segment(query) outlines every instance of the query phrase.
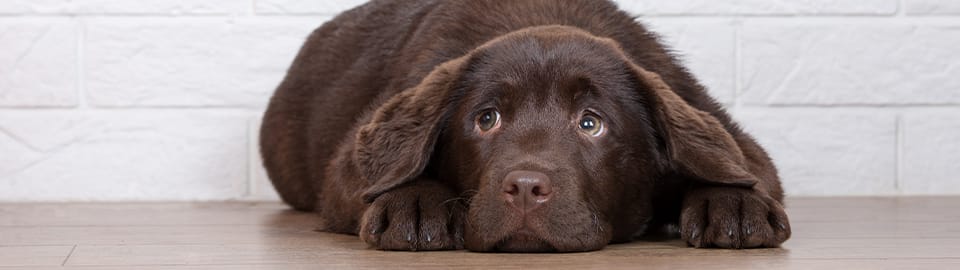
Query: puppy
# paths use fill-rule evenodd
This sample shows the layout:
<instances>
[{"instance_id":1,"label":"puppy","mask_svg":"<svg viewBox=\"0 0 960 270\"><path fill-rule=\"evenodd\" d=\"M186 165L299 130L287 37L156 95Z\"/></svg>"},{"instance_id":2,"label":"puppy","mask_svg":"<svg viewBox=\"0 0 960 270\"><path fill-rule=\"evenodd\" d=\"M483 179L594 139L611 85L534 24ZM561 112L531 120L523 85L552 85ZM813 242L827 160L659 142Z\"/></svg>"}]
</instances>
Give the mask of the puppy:
<instances>
[{"instance_id":1,"label":"puppy","mask_svg":"<svg viewBox=\"0 0 960 270\"><path fill-rule=\"evenodd\" d=\"M591 0L448 0L377 0L345 12L313 31L272 98L262 124L260 145L267 173L284 201L296 209L320 213L325 231L359 235L371 247L387 250L425 250L466 249L474 251L565 252L598 250L609 243L627 242L649 231L679 227L679 237L694 247L748 248L777 246L790 237L790 226L782 204L783 195L775 167L763 149L735 123L651 33L611 2Z\"/></svg>"}]
</instances>

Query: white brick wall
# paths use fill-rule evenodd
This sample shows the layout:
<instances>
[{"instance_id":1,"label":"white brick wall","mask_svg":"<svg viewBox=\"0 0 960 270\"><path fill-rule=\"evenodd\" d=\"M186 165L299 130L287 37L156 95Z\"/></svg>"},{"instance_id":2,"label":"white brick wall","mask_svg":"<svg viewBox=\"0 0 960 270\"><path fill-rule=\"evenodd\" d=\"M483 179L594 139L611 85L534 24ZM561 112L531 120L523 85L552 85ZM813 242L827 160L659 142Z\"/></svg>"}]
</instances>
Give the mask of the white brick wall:
<instances>
[{"instance_id":1,"label":"white brick wall","mask_svg":"<svg viewBox=\"0 0 960 270\"><path fill-rule=\"evenodd\" d=\"M305 0L0 0L0 201L129 200L219 200L276 198L258 162L255 139L263 106L307 34L328 18L363 1ZM877 195L960 194L960 52L960 0L672 0L619 0L620 5L662 34L718 99L725 104L776 159L788 192L793 195Z\"/></svg>"}]
</instances>

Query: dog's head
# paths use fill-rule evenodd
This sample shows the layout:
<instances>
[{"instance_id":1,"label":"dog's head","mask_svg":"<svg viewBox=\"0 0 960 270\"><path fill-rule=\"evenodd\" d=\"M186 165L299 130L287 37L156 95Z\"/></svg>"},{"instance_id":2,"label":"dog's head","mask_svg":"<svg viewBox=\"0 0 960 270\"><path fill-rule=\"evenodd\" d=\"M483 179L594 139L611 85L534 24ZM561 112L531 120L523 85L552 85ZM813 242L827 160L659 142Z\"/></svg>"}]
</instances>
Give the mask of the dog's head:
<instances>
[{"instance_id":1,"label":"dog's head","mask_svg":"<svg viewBox=\"0 0 960 270\"><path fill-rule=\"evenodd\" d=\"M687 104L657 75L633 63L614 40L597 37L573 27L549 26L523 29L492 40L464 56L439 65L417 86L403 91L376 110L373 120L358 131L355 158L371 186L364 195L368 201L425 173L458 189L468 203L464 246L475 251L578 251L600 249L613 239L629 237L652 215L651 200L654 184L668 174L678 174L704 182L751 187L757 181L745 168L743 155L733 139L716 118Z\"/></svg>"}]
</instances>

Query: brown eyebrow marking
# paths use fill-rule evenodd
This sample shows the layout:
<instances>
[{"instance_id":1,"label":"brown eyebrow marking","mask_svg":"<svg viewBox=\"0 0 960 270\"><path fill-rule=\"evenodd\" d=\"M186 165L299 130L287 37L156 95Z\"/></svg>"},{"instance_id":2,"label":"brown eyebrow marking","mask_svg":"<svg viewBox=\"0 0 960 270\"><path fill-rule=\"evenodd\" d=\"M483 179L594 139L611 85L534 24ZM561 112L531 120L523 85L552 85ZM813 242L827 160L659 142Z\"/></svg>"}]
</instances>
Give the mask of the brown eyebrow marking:
<instances>
[{"instance_id":1,"label":"brown eyebrow marking","mask_svg":"<svg viewBox=\"0 0 960 270\"><path fill-rule=\"evenodd\" d=\"M574 101L580 100L579 99L584 96L597 96L599 93L597 88L593 83L591 79L585 76L578 76L574 83L574 87L564 87L568 91L574 91L573 96Z\"/></svg>"}]
</instances>

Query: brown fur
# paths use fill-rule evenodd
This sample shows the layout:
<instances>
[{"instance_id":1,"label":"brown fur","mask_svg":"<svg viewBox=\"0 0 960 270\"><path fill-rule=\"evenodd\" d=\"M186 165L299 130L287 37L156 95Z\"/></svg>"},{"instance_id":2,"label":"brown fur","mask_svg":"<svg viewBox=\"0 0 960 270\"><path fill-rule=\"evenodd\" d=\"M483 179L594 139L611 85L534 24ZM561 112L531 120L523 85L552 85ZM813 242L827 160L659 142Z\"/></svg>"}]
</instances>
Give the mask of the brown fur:
<instances>
[{"instance_id":1,"label":"brown fur","mask_svg":"<svg viewBox=\"0 0 960 270\"><path fill-rule=\"evenodd\" d=\"M505 1L491 0L414 1L377 0L344 13L317 29L309 38L272 99L261 128L261 150L268 173L283 200L298 210L314 210L322 216L324 231L355 234L375 248L391 250L429 250L465 248L476 251L582 251L599 249L609 243L626 241L669 224L679 224L679 236L693 246L734 248L775 247L790 237L790 227L782 206L783 195L774 165L759 145L737 127L723 110L650 33L610 2L546 0ZM509 172L533 172L550 191L534 207L518 208L505 189ZM597 137L586 134L577 125L585 114L596 115L607 129ZM502 114L498 125L486 132L478 129L478 115L493 108Z\"/></svg>"}]
</instances>

